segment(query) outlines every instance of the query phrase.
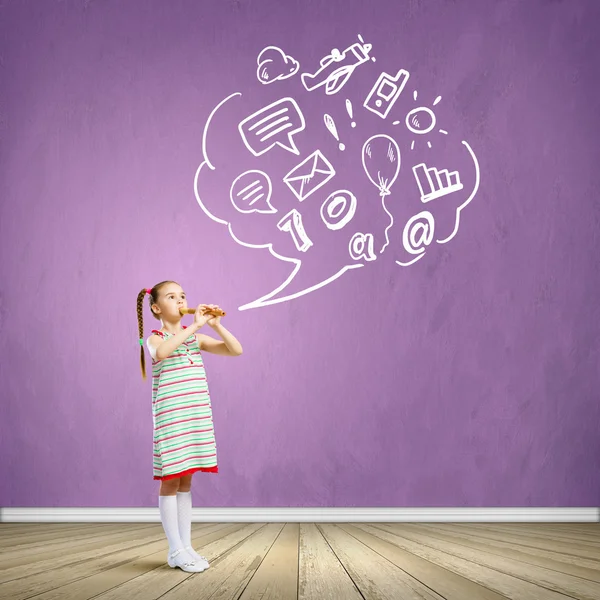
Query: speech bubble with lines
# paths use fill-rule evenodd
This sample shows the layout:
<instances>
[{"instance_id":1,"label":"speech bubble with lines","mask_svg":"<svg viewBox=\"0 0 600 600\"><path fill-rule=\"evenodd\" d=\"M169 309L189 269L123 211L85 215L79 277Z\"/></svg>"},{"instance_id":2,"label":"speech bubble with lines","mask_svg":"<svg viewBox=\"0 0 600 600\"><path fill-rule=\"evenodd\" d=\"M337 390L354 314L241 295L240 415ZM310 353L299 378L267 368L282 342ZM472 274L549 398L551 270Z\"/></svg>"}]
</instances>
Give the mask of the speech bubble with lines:
<instances>
[{"instance_id":1,"label":"speech bubble with lines","mask_svg":"<svg viewBox=\"0 0 600 600\"><path fill-rule=\"evenodd\" d=\"M255 156L260 156L276 145L298 156L300 153L294 142L293 135L305 129L305 119L296 101L292 98L285 97L257 111L239 123L238 128L243 141L247 149Z\"/></svg>"},{"instance_id":2,"label":"speech bubble with lines","mask_svg":"<svg viewBox=\"0 0 600 600\"><path fill-rule=\"evenodd\" d=\"M240 213L257 213L270 214L278 211L270 204L272 189L271 180L267 174L259 170L248 170L240 175L234 180L230 189L230 198L233 205Z\"/></svg>"}]
</instances>

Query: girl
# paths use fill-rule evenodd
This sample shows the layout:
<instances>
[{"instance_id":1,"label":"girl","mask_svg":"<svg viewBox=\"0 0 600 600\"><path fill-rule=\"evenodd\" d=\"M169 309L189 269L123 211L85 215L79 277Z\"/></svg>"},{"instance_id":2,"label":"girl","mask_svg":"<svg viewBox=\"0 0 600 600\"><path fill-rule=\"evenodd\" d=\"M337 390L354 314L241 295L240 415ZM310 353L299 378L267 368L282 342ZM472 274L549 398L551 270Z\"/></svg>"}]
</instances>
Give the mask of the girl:
<instances>
[{"instance_id":1,"label":"girl","mask_svg":"<svg viewBox=\"0 0 600 600\"><path fill-rule=\"evenodd\" d=\"M197 471L218 473L217 456L211 404L201 350L225 356L238 356L242 354L242 347L238 340L220 324L220 316L202 315L206 308L219 308L215 305L200 304L196 309L191 327L182 326L180 308L187 308L186 296L180 285L172 281L164 281L151 288L140 291L137 298L137 310L141 352L142 378L146 380L145 359L143 344L143 298L148 293L152 315L162 322L161 329L152 331L146 342L152 358L152 406L154 437L154 451L153 472L155 480L160 480L159 505L161 521L169 543L168 565L190 572L201 572L210 566L206 558L195 552L191 545L191 486L192 474ZM223 340L196 332L205 324L210 325Z\"/></svg>"}]
</instances>

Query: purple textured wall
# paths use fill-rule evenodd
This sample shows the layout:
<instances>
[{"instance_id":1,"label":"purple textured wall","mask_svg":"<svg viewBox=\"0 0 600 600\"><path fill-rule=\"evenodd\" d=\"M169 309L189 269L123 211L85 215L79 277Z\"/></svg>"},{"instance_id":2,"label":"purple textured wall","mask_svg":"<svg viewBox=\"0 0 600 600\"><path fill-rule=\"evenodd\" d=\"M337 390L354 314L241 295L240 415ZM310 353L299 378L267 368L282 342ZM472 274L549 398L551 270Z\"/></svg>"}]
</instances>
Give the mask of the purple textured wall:
<instances>
[{"instance_id":1,"label":"purple textured wall","mask_svg":"<svg viewBox=\"0 0 600 600\"><path fill-rule=\"evenodd\" d=\"M235 359L206 354L219 458L219 473L194 475L194 503L203 506L597 506L600 489L599 384L599 98L600 46L596 32L600 9L596 1L432 0L225 1L15 1L0 1L0 151L1 345L0 506L156 506L158 483L152 479L152 426L150 381L141 382L135 303L136 292L166 278L181 282L191 303L219 303L228 313L223 322L242 342L245 354ZM290 129L274 138L285 144L291 131L298 154L278 145L254 157L237 125L264 107L288 97L299 106ZM324 85L308 92L300 75L315 72L335 47L348 58L360 35L372 47L338 92L326 95ZM248 170L261 170L271 179L273 212L241 213L229 198L233 181ZM336 173L301 202L283 179L318 149ZM403 68L410 77L385 119L362 106L381 72L395 76ZM459 175L463 188L423 201L412 167L420 164ZM266 46L276 46L299 63L298 73L265 84L257 76L257 57ZM328 196L341 189L356 198L356 212L337 230L326 226L320 211ZM312 245L301 250L277 224L294 209ZM270 50L267 76L290 75L278 52ZM289 286L257 307L252 303L279 287L294 270L293 260L302 267ZM361 255L358 234L373 234L373 261ZM373 141L363 167L363 144L382 134L401 155L389 157L384 137ZM367 176L369 170L388 180L385 198ZM158 325L145 305L145 337ZM339 142L324 124L325 113L334 121ZM419 124L404 118L420 106ZM436 127L423 132L432 113Z\"/></svg>"}]
</instances>

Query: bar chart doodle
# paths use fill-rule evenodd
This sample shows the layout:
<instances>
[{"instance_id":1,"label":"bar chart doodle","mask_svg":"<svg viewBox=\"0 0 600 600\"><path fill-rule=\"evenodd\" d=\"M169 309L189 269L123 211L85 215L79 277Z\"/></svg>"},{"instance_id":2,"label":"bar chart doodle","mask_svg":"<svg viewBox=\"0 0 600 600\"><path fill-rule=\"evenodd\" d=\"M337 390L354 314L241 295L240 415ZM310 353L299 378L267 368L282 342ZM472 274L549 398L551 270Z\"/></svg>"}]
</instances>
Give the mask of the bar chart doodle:
<instances>
[{"instance_id":1,"label":"bar chart doodle","mask_svg":"<svg viewBox=\"0 0 600 600\"><path fill-rule=\"evenodd\" d=\"M439 170L434 167L428 168L424 163L420 163L412 168L421 194L421 201L425 203L444 196L459 190L463 188L458 171L450 172L446 169Z\"/></svg>"}]
</instances>

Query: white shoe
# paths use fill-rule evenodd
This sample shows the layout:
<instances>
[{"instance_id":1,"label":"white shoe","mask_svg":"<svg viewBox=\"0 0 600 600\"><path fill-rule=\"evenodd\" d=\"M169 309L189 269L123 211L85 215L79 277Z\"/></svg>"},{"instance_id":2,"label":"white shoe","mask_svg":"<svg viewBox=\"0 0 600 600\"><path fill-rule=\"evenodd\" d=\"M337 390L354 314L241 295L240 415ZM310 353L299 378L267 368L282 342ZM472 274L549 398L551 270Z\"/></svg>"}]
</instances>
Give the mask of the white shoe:
<instances>
[{"instance_id":1,"label":"white shoe","mask_svg":"<svg viewBox=\"0 0 600 600\"><path fill-rule=\"evenodd\" d=\"M185 549L181 548L168 555L168 563L171 568L178 567L187 572L201 572L204 570L204 566L193 559L193 558Z\"/></svg>"},{"instance_id":2,"label":"white shoe","mask_svg":"<svg viewBox=\"0 0 600 600\"><path fill-rule=\"evenodd\" d=\"M209 563L206 558L207 557L202 556L195 552L195 551L192 546L186 546L185 549L191 555L193 559L205 569L209 568Z\"/></svg>"}]
</instances>

